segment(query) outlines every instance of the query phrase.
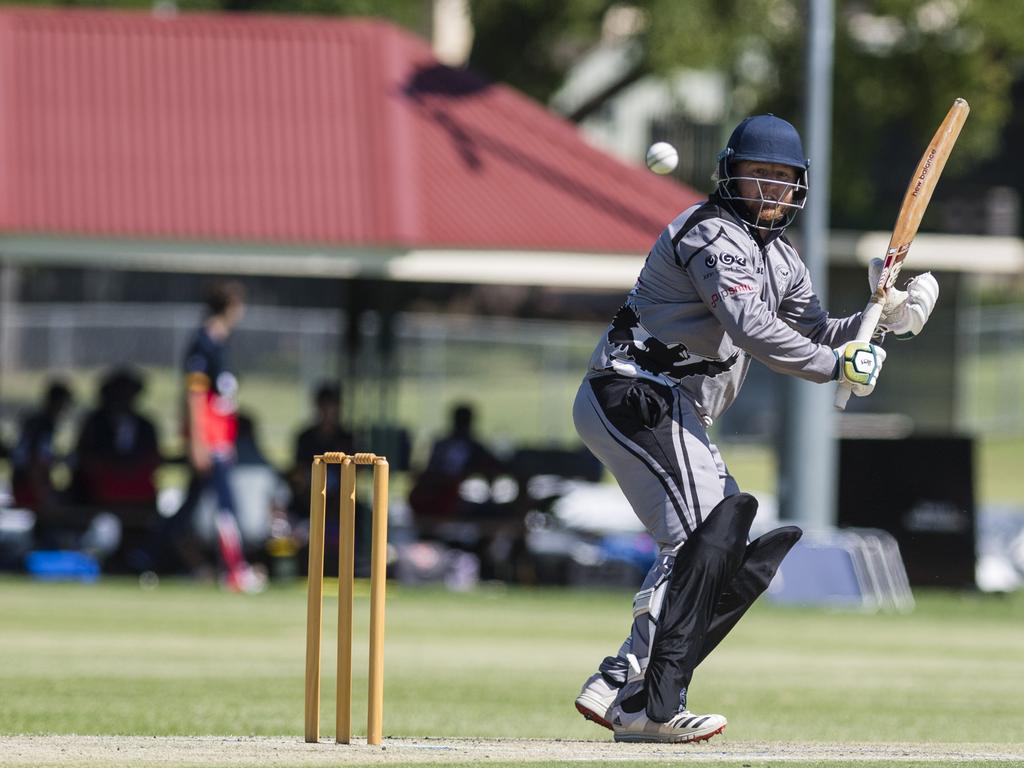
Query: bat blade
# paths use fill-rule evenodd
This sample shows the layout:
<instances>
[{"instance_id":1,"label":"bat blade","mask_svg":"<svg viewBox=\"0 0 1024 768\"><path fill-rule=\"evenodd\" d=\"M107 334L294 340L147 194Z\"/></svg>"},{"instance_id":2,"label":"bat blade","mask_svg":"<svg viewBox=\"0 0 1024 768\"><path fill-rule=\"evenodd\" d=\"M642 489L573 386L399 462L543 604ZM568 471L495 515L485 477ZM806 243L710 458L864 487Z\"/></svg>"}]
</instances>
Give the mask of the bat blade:
<instances>
[{"instance_id":1,"label":"bat blade","mask_svg":"<svg viewBox=\"0 0 1024 768\"><path fill-rule=\"evenodd\" d=\"M879 281L873 293L884 301L885 291L894 285L946 163L959 136L970 110L969 104L963 98L957 98L949 110L922 156L905 193L887 251Z\"/></svg>"},{"instance_id":2,"label":"bat blade","mask_svg":"<svg viewBox=\"0 0 1024 768\"><path fill-rule=\"evenodd\" d=\"M963 98L956 98L923 154L906 190L885 257L882 270L871 297L863 313L856 340L867 341L872 338L878 325L887 290L894 286L942 172L962 129L970 110L969 104ZM844 409L851 392L849 388L840 386L836 393L834 404L840 410Z\"/></svg>"}]
</instances>

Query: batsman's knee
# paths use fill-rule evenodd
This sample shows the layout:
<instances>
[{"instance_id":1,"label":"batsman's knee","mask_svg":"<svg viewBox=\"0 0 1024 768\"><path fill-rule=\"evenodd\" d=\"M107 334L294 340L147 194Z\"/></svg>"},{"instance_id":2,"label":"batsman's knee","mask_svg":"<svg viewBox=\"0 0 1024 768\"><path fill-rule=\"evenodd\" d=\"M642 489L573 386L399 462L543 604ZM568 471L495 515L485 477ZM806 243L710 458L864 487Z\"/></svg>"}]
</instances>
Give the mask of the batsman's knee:
<instances>
[{"instance_id":1,"label":"batsman's knee","mask_svg":"<svg viewBox=\"0 0 1024 768\"><path fill-rule=\"evenodd\" d=\"M756 499L749 494L741 493L722 500L708 515L681 549L677 558L677 568L680 560L684 560L688 567L706 567L724 559L729 567L738 566L746 546L747 539L758 507Z\"/></svg>"}]
</instances>

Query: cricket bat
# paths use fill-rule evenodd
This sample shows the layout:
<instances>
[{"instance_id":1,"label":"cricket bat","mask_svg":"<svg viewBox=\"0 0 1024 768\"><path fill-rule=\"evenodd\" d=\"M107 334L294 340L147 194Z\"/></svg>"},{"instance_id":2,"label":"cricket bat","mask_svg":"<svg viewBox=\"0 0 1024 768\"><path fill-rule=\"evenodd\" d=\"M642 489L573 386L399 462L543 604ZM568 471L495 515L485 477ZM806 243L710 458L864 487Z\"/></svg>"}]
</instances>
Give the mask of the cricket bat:
<instances>
[{"instance_id":1,"label":"cricket bat","mask_svg":"<svg viewBox=\"0 0 1024 768\"><path fill-rule=\"evenodd\" d=\"M970 109L968 101L957 97L922 156L906 191L892 234L878 282L863 313L856 340L869 341L877 328L885 300L886 291L894 285L944 167L965 122ZM852 390L847 386L840 385L835 396L835 407L844 410Z\"/></svg>"}]
</instances>

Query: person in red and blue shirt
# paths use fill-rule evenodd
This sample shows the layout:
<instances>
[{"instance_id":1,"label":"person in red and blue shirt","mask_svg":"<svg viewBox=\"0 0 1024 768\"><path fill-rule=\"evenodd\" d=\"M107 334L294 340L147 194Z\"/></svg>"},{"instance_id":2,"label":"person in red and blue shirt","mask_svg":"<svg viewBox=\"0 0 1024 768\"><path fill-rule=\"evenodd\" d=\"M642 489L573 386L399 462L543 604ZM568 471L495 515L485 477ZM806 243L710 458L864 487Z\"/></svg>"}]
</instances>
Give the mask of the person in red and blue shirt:
<instances>
[{"instance_id":1,"label":"person in red and blue shirt","mask_svg":"<svg viewBox=\"0 0 1024 768\"><path fill-rule=\"evenodd\" d=\"M225 344L233 329L242 319L245 311L244 294L241 284L228 282L214 285L206 297L207 317L190 342L184 362L187 403L187 421L185 426L192 477L185 503L178 513L179 525L189 527L183 541L190 540L194 511L204 490L212 487L217 497L217 535L225 573L223 581L227 588L237 591L255 591L265 587L265 579L245 562L237 520L237 509L230 483L230 475L236 459L238 380L225 363ZM195 557L186 550L182 553L195 566Z\"/></svg>"}]
</instances>

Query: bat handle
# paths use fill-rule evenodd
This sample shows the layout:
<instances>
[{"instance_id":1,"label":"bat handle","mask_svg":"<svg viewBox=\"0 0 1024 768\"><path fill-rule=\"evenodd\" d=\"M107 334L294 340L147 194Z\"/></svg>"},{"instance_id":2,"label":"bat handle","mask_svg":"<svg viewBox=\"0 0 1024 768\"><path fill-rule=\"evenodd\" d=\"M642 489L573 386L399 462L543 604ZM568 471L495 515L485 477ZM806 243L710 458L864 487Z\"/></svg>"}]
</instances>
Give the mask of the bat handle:
<instances>
[{"instance_id":1,"label":"bat handle","mask_svg":"<svg viewBox=\"0 0 1024 768\"><path fill-rule=\"evenodd\" d=\"M870 341L878 325L883 307L884 299L878 300L873 296L862 313L862 317L855 340L860 341ZM834 402L835 407L839 410L844 410L851 394L852 390L849 386L841 384L836 391Z\"/></svg>"},{"instance_id":2,"label":"bat handle","mask_svg":"<svg viewBox=\"0 0 1024 768\"><path fill-rule=\"evenodd\" d=\"M852 393L852 389L846 385L840 384L835 393L834 404L835 408L841 411L845 410L848 401Z\"/></svg>"}]
</instances>

